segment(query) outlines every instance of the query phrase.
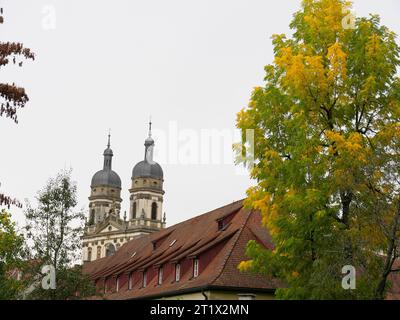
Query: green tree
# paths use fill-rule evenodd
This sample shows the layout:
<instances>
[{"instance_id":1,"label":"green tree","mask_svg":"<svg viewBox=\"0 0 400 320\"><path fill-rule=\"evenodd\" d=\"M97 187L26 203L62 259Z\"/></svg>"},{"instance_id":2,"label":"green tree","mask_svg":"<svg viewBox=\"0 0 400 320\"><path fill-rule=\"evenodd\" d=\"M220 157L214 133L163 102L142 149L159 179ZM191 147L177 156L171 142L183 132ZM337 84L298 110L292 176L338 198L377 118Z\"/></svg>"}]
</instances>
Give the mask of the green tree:
<instances>
[{"instance_id":1,"label":"green tree","mask_svg":"<svg viewBox=\"0 0 400 320\"><path fill-rule=\"evenodd\" d=\"M30 273L33 279L37 280L36 276L40 275L40 270L43 265L52 265L56 273L56 290L45 290L39 286L30 294L28 298L35 299L76 299L79 292L79 297L83 297L94 293L94 287L87 277L82 274L79 267L73 267L74 262L78 260L80 256L81 243L80 239L84 217L84 213L74 210L77 203L76 196L76 185L71 179L71 171L61 171L54 179L50 179L45 187L37 195L38 207L34 209L28 202L26 213L26 222L27 238L32 244L32 259L35 261L40 261L40 265L35 263Z\"/></svg>"},{"instance_id":2,"label":"green tree","mask_svg":"<svg viewBox=\"0 0 400 320\"><path fill-rule=\"evenodd\" d=\"M272 252L264 250L255 242L249 242L247 253L251 260L242 262L239 269L259 271L282 278L287 286L277 291L277 297L285 299L362 299L383 298L389 286L388 277L398 256L399 222L399 195L400 83L397 73L400 52L394 33L380 23L379 16L356 18L353 25L348 23L350 2L341 0L304 0L300 11L295 14L291 26L294 36L273 35L275 61L266 67L265 86L254 89L249 106L238 114L237 125L239 129L255 129L255 165L250 171L251 177L257 181L257 186L249 189L246 204L261 211L264 225L271 233L275 248ZM357 271L357 290L343 290L342 285L342 266L353 265Z\"/></svg>"},{"instance_id":3,"label":"green tree","mask_svg":"<svg viewBox=\"0 0 400 320\"><path fill-rule=\"evenodd\" d=\"M15 299L19 297L22 289L23 289L23 283L17 279L17 275L22 266L21 254L23 253L23 248L24 240L22 236L18 234L15 229L15 225L11 220L11 215L4 210L0 211L0 300L9 299Z\"/></svg>"}]
</instances>

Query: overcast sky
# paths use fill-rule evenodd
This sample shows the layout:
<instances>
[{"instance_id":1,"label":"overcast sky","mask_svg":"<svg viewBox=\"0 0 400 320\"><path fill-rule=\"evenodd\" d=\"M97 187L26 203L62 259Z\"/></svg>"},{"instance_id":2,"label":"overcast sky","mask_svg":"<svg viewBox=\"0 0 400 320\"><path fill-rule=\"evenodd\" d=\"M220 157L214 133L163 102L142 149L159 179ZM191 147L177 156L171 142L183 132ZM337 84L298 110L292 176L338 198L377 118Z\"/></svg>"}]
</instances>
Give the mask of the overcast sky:
<instances>
[{"instance_id":1,"label":"overcast sky","mask_svg":"<svg viewBox=\"0 0 400 320\"><path fill-rule=\"evenodd\" d=\"M0 71L0 82L13 82L26 88L31 101L20 111L18 126L5 118L0 119L1 148L0 167L0 190L20 199L34 199L36 192L61 169L72 167L74 180L78 183L79 207L87 208L91 176L102 167L102 153L105 148L108 129L112 129L113 168L122 178L122 209L127 211L131 172L134 165L143 158L148 118L152 115L156 148L155 158L164 168L165 187L164 210L167 214L167 224L170 225L242 198L251 182L246 175L238 173L233 164L226 160L226 153L230 156L230 136L234 141L234 133L236 113L247 104L253 87L263 85L263 67L273 60L270 36L276 33L287 33L292 14L299 8L300 1L290 0L269 1L265 0L148 0L144 1L122 0L0 0L0 6L4 8L5 24L0 27L0 41L21 41L37 54L36 62L26 62L23 68L7 67ZM399 14L400 0L355 0L356 15L380 14L384 24L400 34ZM193 154L203 144L203 154L208 146L201 133L225 129L225 140L220 139L221 147L215 147L211 155ZM13 209L14 219L23 223L22 211Z\"/></svg>"}]
</instances>

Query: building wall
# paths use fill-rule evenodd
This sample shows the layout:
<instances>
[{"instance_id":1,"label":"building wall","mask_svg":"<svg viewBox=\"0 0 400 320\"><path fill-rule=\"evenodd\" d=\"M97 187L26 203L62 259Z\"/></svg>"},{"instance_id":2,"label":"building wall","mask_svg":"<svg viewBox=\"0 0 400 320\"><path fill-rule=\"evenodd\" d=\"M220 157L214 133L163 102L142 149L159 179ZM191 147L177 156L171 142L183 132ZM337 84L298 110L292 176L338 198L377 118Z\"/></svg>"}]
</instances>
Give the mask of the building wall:
<instances>
[{"instance_id":1,"label":"building wall","mask_svg":"<svg viewBox=\"0 0 400 320\"><path fill-rule=\"evenodd\" d=\"M126 231L128 232L122 231L111 234L109 233L103 233L105 234L99 233L95 237L87 236L82 238L82 244L83 242L82 251L82 256L84 261L88 261L88 253L90 247L92 251L92 256L90 261L93 261L97 259L97 247L100 246L101 248L101 254L100 258L106 257L106 249L108 244L113 244L117 250L123 245L127 242L143 234L142 233L132 230L132 232Z\"/></svg>"}]
</instances>

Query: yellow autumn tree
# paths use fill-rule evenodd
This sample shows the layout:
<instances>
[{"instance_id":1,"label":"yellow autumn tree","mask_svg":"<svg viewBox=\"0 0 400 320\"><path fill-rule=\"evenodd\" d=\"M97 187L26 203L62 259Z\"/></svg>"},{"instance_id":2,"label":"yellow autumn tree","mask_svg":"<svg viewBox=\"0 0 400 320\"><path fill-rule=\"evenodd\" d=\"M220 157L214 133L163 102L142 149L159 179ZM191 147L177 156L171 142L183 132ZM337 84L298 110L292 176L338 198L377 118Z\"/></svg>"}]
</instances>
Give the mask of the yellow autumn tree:
<instances>
[{"instance_id":1,"label":"yellow autumn tree","mask_svg":"<svg viewBox=\"0 0 400 320\"><path fill-rule=\"evenodd\" d=\"M254 242L249 243L247 251L249 259L240 264L239 269L263 272L281 278L288 285L276 292L280 299L382 299L390 285L388 278L395 270L394 265L399 253L400 200L399 196L400 95L400 83L397 73L400 49L396 42L396 35L380 23L379 16L356 18L353 25L348 23L351 2L341 0L304 0L300 11L295 13L291 26L293 34L290 38L283 35L273 35L275 59L272 64L266 66L265 85L254 90L248 107L238 113L237 123L238 129L255 129L255 166L249 170L251 177L257 181L257 186L249 189L246 204L261 211L263 224L271 233L275 247L273 251L264 250ZM354 266L357 271L356 290L345 290L342 286L342 268L348 265Z\"/></svg>"}]
</instances>

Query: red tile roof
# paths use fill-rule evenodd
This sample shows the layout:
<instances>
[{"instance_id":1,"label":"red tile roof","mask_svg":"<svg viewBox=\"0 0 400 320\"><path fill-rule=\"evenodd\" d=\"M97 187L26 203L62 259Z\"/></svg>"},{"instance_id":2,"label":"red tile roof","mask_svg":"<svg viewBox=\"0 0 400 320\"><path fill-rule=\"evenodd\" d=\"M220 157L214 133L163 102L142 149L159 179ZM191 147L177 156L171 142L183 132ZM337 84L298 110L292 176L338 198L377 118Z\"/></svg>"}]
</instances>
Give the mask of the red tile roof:
<instances>
[{"instance_id":1,"label":"red tile roof","mask_svg":"<svg viewBox=\"0 0 400 320\"><path fill-rule=\"evenodd\" d=\"M111 284L112 290L107 290L104 298L113 299L126 299L159 297L178 294L183 292L203 288L248 289L272 291L279 286L278 281L261 275L239 272L237 267L241 260L246 260L245 251L247 242L252 239L258 241L268 248L272 248L271 238L266 229L261 226L261 217L259 211L249 210L244 208L241 200L188 220L155 233L134 239L122 246L113 257L104 258L84 264L83 271L98 283L103 284L105 279ZM194 257L199 258L200 264L199 276L193 279L192 264ZM181 265L181 275L179 283L175 281L175 265L178 261ZM157 267L163 265L163 279L162 284L158 286ZM147 286L143 289L141 279L143 270L147 270ZM132 271L133 277L133 288L128 291L128 276ZM226 218L226 226L220 231L218 221ZM115 280L118 275L120 279L119 291L115 292Z\"/></svg>"}]
</instances>

